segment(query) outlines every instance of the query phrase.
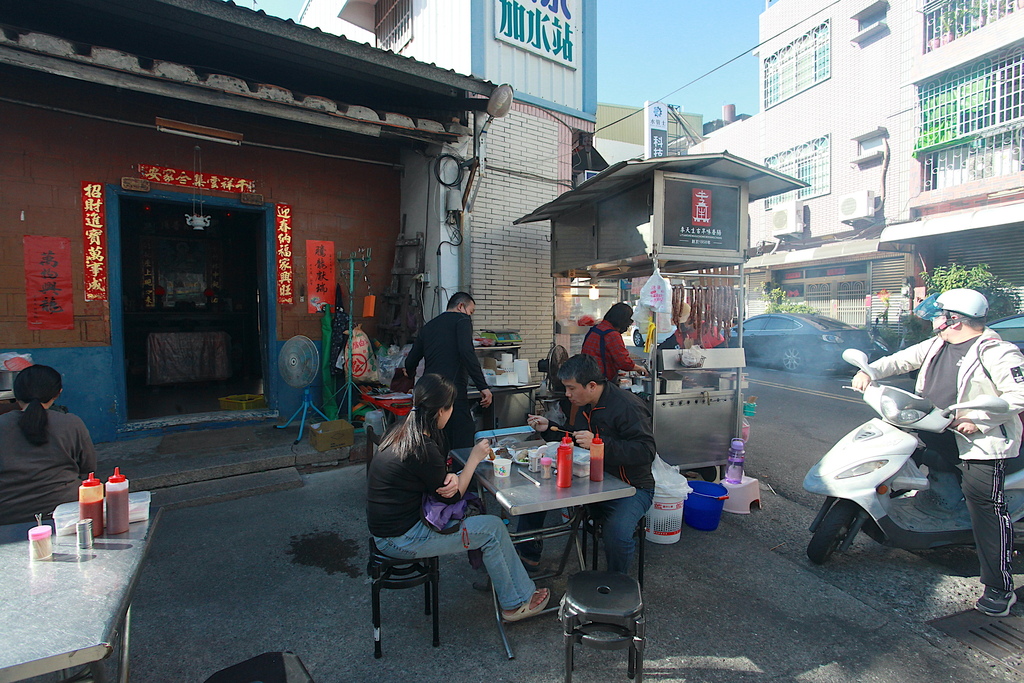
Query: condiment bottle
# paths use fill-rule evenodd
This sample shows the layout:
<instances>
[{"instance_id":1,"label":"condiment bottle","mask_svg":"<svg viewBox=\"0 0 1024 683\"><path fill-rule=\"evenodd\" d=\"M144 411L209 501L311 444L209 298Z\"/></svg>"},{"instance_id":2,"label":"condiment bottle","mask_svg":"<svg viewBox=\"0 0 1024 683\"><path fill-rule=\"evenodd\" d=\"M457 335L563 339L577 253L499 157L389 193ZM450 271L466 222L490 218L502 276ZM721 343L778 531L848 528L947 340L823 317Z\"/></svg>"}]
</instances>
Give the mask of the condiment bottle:
<instances>
[{"instance_id":1,"label":"condiment bottle","mask_svg":"<svg viewBox=\"0 0 1024 683\"><path fill-rule=\"evenodd\" d=\"M115 473L108 478L105 488L106 492L106 530L108 534L118 534L127 532L129 527L129 482L125 476L120 473L119 467L115 467Z\"/></svg>"},{"instance_id":2,"label":"condiment bottle","mask_svg":"<svg viewBox=\"0 0 1024 683\"><path fill-rule=\"evenodd\" d=\"M731 441L725 477L725 481L731 484L741 484L744 472L745 446L743 439L736 438Z\"/></svg>"},{"instance_id":3,"label":"condiment bottle","mask_svg":"<svg viewBox=\"0 0 1024 683\"><path fill-rule=\"evenodd\" d=\"M562 440L556 451L557 469L556 487L565 488L571 487L572 483L573 453L573 442L571 437L566 435Z\"/></svg>"},{"instance_id":4,"label":"condiment bottle","mask_svg":"<svg viewBox=\"0 0 1024 683\"><path fill-rule=\"evenodd\" d=\"M92 519L92 526L93 538L102 535L104 528L104 495L102 481L94 477L94 473L90 473L89 478L83 481L79 489L79 519Z\"/></svg>"},{"instance_id":5,"label":"condiment bottle","mask_svg":"<svg viewBox=\"0 0 1024 683\"><path fill-rule=\"evenodd\" d=\"M604 475L604 444L599 435L595 435L591 443L590 454L590 480L597 482L603 481Z\"/></svg>"},{"instance_id":6,"label":"condiment bottle","mask_svg":"<svg viewBox=\"0 0 1024 683\"><path fill-rule=\"evenodd\" d=\"M552 470L553 462L551 458L547 456L540 457L541 475L541 479L550 479L552 476Z\"/></svg>"}]
</instances>

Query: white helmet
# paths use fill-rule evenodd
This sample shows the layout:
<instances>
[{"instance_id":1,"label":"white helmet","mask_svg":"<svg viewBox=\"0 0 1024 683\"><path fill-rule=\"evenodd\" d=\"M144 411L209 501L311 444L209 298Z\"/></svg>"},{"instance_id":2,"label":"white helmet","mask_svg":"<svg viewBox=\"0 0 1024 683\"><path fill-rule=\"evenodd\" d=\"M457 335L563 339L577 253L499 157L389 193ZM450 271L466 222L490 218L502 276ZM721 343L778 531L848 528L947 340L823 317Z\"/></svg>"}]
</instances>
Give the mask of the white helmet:
<instances>
[{"instance_id":1,"label":"white helmet","mask_svg":"<svg viewBox=\"0 0 1024 683\"><path fill-rule=\"evenodd\" d=\"M957 288L945 291L938 297L935 303L940 309L957 313L972 318L983 318L988 311L989 304L985 296L973 289Z\"/></svg>"}]
</instances>

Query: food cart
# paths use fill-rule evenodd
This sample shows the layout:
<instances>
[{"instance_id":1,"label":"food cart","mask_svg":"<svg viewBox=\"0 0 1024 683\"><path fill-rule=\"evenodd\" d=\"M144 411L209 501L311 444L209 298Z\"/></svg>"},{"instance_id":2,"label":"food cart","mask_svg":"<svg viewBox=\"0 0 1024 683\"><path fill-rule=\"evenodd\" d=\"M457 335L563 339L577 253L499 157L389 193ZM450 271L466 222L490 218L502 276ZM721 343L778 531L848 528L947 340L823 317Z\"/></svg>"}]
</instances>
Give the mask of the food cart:
<instances>
[{"instance_id":1,"label":"food cart","mask_svg":"<svg viewBox=\"0 0 1024 683\"><path fill-rule=\"evenodd\" d=\"M551 274L556 278L620 281L653 274L655 268L673 284L673 293L684 297L713 319L699 322L718 337L727 340L734 324L744 317L744 249L748 241L748 202L801 188L801 182L725 152L620 162L515 222L551 221ZM638 392L650 405L659 454L668 462L687 470L725 465L730 439L742 433L743 348L729 348L723 343L700 351L698 368L676 350L660 350L648 343L647 358L651 373Z\"/></svg>"}]
</instances>

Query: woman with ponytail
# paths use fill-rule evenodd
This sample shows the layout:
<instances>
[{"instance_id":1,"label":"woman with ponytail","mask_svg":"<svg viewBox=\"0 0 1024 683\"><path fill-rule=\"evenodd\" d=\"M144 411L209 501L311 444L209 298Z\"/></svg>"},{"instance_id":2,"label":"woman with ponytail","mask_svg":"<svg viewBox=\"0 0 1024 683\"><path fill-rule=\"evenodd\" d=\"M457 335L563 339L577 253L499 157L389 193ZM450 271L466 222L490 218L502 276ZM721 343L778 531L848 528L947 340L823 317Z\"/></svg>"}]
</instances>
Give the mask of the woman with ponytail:
<instances>
[{"instance_id":1,"label":"woman with ponytail","mask_svg":"<svg viewBox=\"0 0 1024 683\"><path fill-rule=\"evenodd\" d=\"M450 381L437 374L426 374L414 387L414 407L405 420L386 435L370 465L367 486L367 518L369 529L379 550L392 557L407 559L453 554L479 548L506 621L515 621L534 616L543 610L550 597L548 589L537 590L518 557L503 520L493 515L472 516L450 524L461 524L462 532L441 534L423 522L421 511L424 494L435 494L448 504L459 501L470 485L475 469L488 453L489 443L483 439L473 448L464 468L459 475L446 473L446 460L438 446L444 428L452 414L456 391Z\"/></svg>"},{"instance_id":2,"label":"woman with ponytail","mask_svg":"<svg viewBox=\"0 0 1024 683\"><path fill-rule=\"evenodd\" d=\"M96 468L96 456L92 441L83 420L74 415L48 410L62 391L61 374L52 368L42 365L33 365L21 371L14 381L14 394L20 409L0 414L0 524L31 522L36 514L51 515L56 505L77 500L79 484Z\"/></svg>"}]
</instances>

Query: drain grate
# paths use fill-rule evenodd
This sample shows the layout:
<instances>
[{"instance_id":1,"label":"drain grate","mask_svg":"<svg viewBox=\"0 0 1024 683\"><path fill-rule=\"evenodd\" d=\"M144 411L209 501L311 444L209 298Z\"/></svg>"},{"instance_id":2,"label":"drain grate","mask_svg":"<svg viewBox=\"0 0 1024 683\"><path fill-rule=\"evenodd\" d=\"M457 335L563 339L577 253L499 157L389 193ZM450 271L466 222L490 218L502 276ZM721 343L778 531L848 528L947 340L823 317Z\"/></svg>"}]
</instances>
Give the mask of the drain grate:
<instances>
[{"instance_id":1,"label":"drain grate","mask_svg":"<svg viewBox=\"0 0 1024 683\"><path fill-rule=\"evenodd\" d=\"M1016 617L989 617L973 609L964 612L930 621L930 625L972 647L996 659L1014 671L1024 674L1024 618Z\"/></svg>"}]
</instances>

